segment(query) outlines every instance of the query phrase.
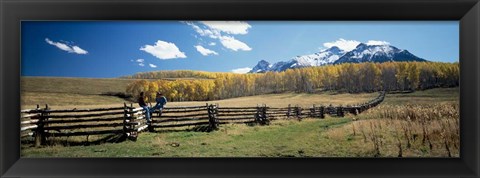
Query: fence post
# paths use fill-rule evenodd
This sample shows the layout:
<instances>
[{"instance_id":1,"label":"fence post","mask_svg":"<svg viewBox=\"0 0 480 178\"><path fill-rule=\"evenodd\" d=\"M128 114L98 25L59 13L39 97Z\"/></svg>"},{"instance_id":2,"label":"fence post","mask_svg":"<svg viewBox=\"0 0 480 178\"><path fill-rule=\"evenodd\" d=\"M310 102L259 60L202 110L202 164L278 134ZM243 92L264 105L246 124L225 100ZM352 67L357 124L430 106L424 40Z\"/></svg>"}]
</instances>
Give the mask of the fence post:
<instances>
[{"instance_id":1,"label":"fence post","mask_svg":"<svg viewBox=\"0 0 480 178\"><path fill-rule=\"evenodd\" d=\"M127 136L126 125L126 121L128 118L128 111L126 103L124 103L124 111L123 126L123 132L124 136Z\"/></svg>"},{"instance_id":2,"label":"fence post","mask_svg":"<svg viewBox=\"0 0 480 178\"><path fill-rule=\"evenodd\" d=\"M132 121L136 120L137 116L134 115L133 109L134 109L132 105L132 103L130 109L129 107L130 118L129 122L127 122L128 127L127 127L129 130L130 136L128 137L132 140L136 141L138 136L138 132L135 125L131 124L132 122Z\"/></svg>"},{"instance_id":3,"label":"fence post","mask_svg":"<svg viewBox=\"0 0 480 178\"><path fill-rule=\"evenodd\" d=\"M268 109L266 104L264 104L264 106L262 110L262 114L263 118L262 119L264 120L265 124L269 125L270 121L267 114L267 109Z\"/></svg>"},{"instance_id":4,"label":"fence post","mask_svg":"<svg viewBox=\"0 0 480 178\"><path fill-rule=\"evenodd\" d=\"M49 117L49 111L50 109L47 103L45 106L45 119L43 120L48 121L49 120L48 115ZM48 126L48 123L46 123L45 126Z\"/></svg>"},{"instance_id":5,"label":"fence post","mask_svg":"<svg viewBox=\"0 0 480 178\"><path fill-rule=\"evenodd\" d=\"M266 105L260 106L257 105L257 110L255 116L255 121L260 124L263 125L269 124L269 121L267 115L267 109Z\"/></svg>"},{"instance_id":6,"label":"fence post","mask_svg":"<svg viewBox=\"0 0 480 178\"><path fill-rule=\"evenodd\" d=\"M297 105L295 107L295 114L298 120L301 120L301 116L302 108Z\"/></svg>"},{"instance_id":7,"label":"fence post","mask_svg":"<svg viewBox=\"0 0 480 178\"><path fill-rule=\"evenodd\" d=\"M313 104L313 106L310 110L310 116L313 117L317 117L316 108L315 104Z\"/></svg>"},{"instance_id":8,"label":"fence post","mask_svg":"<svg viewBox=\"0 0 480 178\"><path fill-rule=\"evenodd\" d=\"M214 114L213 116L216 129L219 125L219 121L217 116L218 114L219 103L216 103L214 106L213 112Z\"/></svg>"},{"instance_id":9,"label":"fence post","mask_svg":"<svg viewBox=\"0 0 480 178\"><path fill-rule=\"evenodd\" d=\"M49 121L50 109L47 103L45 106L45 113L43 122L45 122L47 123L44 123L44 127L47 126L49 126L48 121ZM43 144L45 144L47 139L47 134L44 133L43 136L42 140Z\"/></svg>"},{"instance_id":10,"label":"fence post","mask_svg":"<svg viewBox=\"0 0 480 178\"><path fill-rule=\"evenodd\" d=\"M291 114L291 105L290 104L288 105L287 118L289 118Z\"/></svg>"},{"instance_id":11,"label":"fence post","mask_svg":"<svg viewBox=\"0 0 480 178\"><path fill-rule=\"evenodd\" d=\"M319 111L319 115L321 116L318 116L322 119L326 118L325 117L325 107L324 106L320 106Z\"/></svg>"},{"instance_id":12,"label":"fence post","mask_svg":"<svg viewBox=\"0 0 480 178\"><path fill-rule=\"evenodd\" d=\"M341 106L337 107L337 116L340 117L344 117L344 113L343 108L344 107Z\"/></svg>"},{"instance_id":13,"label":"fence post","mask_svg":"<svg viewBox=\"0 0 480 178\"><path fill-rule=\"evenodd\" d=\"M37 123L37 127L35 131L35 147L38 147L45 144L46 139L45 135L44 126L45 123L44 122L47 116L48 109L48 105L47 104L45 109L38 110L40 111L40 116ZM37 104L37 110L39 106Z\"/></svg>"},{"instance_id":14,"label":"fence post","mask_svg":"<svg viewBox=\"0 0 480 178\"><path fill-rule=\"evenodd\" d=\"M256 112L254 116L255 118L255 122L260 123L260 109L258 103L256 107Z\"/></svg>"},{"instance_id":15,"label":"fence post","mask_svg":"<svg viewBox=\"0 0 480 178\"><path fill-rule=\"evenodd\" d=\"M219 124L219 121L217 116L218 112L218 108L219 106L217 102L217 105L214 105L213 112L213 119L215 124L215 128L217 128Z\"/></svg>"},{"instance_id":16,"label":"fence post","mask_svg":"<svg viewBox=\"0 0 480 178\"><path fill-rule=\"evenodd\" d=\"M218 128L218 123L217 116L218 110L217 106L210 104L207 108L209 120L209 125L210 129L214 130Z\"/></svg>"},{"instance_id":17,"label":"fence post","mask_svg":"<svg viewBox=\"0 0 480 178\"><path fill-rule=\"evenodd\" d=\"M133 116L132 107L129 108L126 103L123 103L123 136L128 139L135 140L137 139L136 134L137 133L134 133L132 128L130 122L133 118ZM132 106L131 103L130 106Z\"/></svg>"}]
</instances>

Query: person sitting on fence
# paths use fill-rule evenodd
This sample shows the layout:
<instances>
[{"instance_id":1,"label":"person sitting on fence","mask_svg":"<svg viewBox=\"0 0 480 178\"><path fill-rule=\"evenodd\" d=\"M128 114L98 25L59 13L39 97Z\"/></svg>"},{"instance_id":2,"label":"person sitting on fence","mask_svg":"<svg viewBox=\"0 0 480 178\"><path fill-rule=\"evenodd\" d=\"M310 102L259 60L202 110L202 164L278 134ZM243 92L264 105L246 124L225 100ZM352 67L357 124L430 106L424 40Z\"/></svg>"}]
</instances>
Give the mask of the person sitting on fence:
<instances>
[{"instance_id":1,"label":"person sitting on fence","mask_svg":"<svg viewBox=\"0 0 480 178\"><path fill-rule=\"evenodd\" d=\"M151 110L151 112L153 112L158 109L159 111L159 116L161 116L163 108L166 105L167 101L167 100L165 96L163 96L163 94L159 92L157 92L156 99L156 104Z\"/></svg>"},{"instance_id":2,"label":"person sitting on fence","mask_svg":"<svg viewBox=\"0 0 480 178\"><path fill-rule=\"evenodd\" d=\"M141 107L144 109L145 113L145 117L147 121L147 123L150 123L151 119L150 118L150 110L146 103L145 104L144 96L144 92L141 92L139 97L138 99L138 103L140 106Z\"/></svg>"}]
</instances>

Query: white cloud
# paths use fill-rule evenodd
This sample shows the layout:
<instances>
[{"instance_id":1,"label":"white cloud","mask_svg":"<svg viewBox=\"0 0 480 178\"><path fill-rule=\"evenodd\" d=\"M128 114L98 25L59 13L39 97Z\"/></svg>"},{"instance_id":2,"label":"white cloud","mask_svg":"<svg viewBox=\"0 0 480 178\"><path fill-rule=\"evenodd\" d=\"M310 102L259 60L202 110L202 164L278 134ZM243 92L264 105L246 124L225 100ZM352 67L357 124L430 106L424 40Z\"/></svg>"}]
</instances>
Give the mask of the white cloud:
<instances>
[{"instance_id":1,"label":"white cloud","mask_svg":"<svg viewBox=\"0 0 480 178\"><path fill-rule=\"evenodd\" d=\"M218 55L218 53L212 50L204 48L203 46L197 45L195 46L194 46L197 50L199 52L204 56L213 55Z\"/></svg>"},{"instance_id":2,"label":"white cloud","mask_svg":"<svg viewBox=\"0 0 480 178\"><path fill-rule=\"evenodd\" d=\"M365 44L370 45L388 45L391 43L384 41L378 41L374 40L370 40Z\"/></svg>"},{"instance_id":3,"label":"white cloud","mask_svg":"<svg viewBox=\"0 0 480 178\"><path fill-rule=\"evenodd\" d=\"M68 52L69 53L84 54L88 54L88 51L87 51L83 49L78 46L74 46L59 42L55 42L50 40L51 39L45 38L45 41L49 44L55 46L60 49Z\"/></svg>"},{"instance_id":4,"label":"white cloud","mask_svg":"<svg viewBox=\"0 0 480 178\"><path fill-rule=\"evenodd\" d=\"M136 59L135 61L131 60L132 62L136 62L138 65L143 67L144 65L145 67L144 61L146 60L142 59Z\"/></svg>"},{"instance_id":5,"label":"white cloud","mask_svg":"<svg viewBox=\"0 0 480 178\"><path fill-rule=\"evenodd\" d=\"M240 21L203 21L200 23L202 23L212 29L223 32L229 34L241 34L243 35L248 33L248 29L252 27L246 22Z\"/></svg>"},{"instance_id":6,"label":"white cloud","mask_svg":"<svg viewBox=\"0 0 480 178\"><path fill-rule=\"evenodd\" d=\"M237 73L242 74L247 73L252 70L252 68L246 67L245 68L241 68L235 69L232 70L233 73Z\"/></svg>"},{"instance_id":7,"label":"white cloud","mask_svg":"<svg viewBox=\"0 0 480 178\"><path fill-rule=\"evenodd\" d=\"M221 36L220 39L221 44L225 47L234 51L242 50L245 51L249 51L253 49L251 48L246 44L245 43L238 40L233 37L229 36Z\"/></svg>"},{"instance_id":8,"label":"white cloud","mask_svg":"<svg viewBox=\"0 0 480 178\"><path fill-rule=\"evenodd\" d=\"M58 42L54 42L47 38L44 40L49 44L55 46L60 49L66 51L70 52L74 50L72 49L67 45L63 43Z\"/></svg>"},{"instance_id":9,"label":"white cloud","mask_svg":"<svg viewBox=\"0 0 480 178\"><path fill-rule=\"evenodd\" d=\"M152 68L156 68L157 66L153 64L149 64L150 67Z\"/></svg>"},{"instance_id":10,"label":"white cloud","mask_svg":"<svg viewBox=\"0 0 480 178\"><path fill-rule=\"evenodd\" d=\"M85 50L84 50L77 46L72 46L73 52L79 54L86 54L89 52Z\"/></svg>"},{"instance_id":11,"label":"white cloud","mask_svg":"<svg viewBox=\"0 0 480 178\"><path fill-rule=\"evenodd\" d=\"M346 40L342 38L339 39L339 40L331 42L327 42L322 45L327 48L332 48L330 47L336 46L341 49L345 51L350 51L354 49L361 42L354 40Z\"/></svg>"},{"instance_id":12,"label":"white cloud","mask_svg":"<svg viewBox=\"0 0 480 178\"><path fill-rule=\"evenodd\" d=\"M207 36L213 39L218 39L221 44L226 48L230 49L234 51L248 51L253 50L247 44L234 38L234 37L228 35L244 35L248 33L248 29L252 27L246 22L238 21L203 21L198 23L192 22L183 22L190 26L201 36ZM217 44L213 42L208 45L213 46Z\"/></svg>"},{"instance_id":13,"label":"white cloud","mask_svg":"<svg viewBox=\"0 0 480 178\"><path fill-rule=\"evenodd\" d=\"M201 36L207 36L211 38L216 39L220 37L221 36L220 31L216 30L214 30L206 28L202 28L194 23L192 22L187 21L183 23L185 23L190 26Z\"/></svg>"},{"instance_id":14,"label":"white cloud","mask_svg":"<svg viewBox=\"0 0 480 178\"><path fill-rule=\"evenodd\" d=\"M211 46L215 46L217 44L214 42L212 42L207 45Z\"/></svg>"},{"instance_id":15,"label":"white cloud","mask_svg":"<svg viewBox=\"0 0 480 178\"><path fill-rule=\"evenodd\" d=\"M185 58L187 57L184 52L181 52L177 46L173 43L172 43L159 40L154 44L156 45L146 45L140 48L140 50L142 50L146 52L151 54L156 57L163 60L169 59L180 58Z\"/></svg>"}]
</instances>

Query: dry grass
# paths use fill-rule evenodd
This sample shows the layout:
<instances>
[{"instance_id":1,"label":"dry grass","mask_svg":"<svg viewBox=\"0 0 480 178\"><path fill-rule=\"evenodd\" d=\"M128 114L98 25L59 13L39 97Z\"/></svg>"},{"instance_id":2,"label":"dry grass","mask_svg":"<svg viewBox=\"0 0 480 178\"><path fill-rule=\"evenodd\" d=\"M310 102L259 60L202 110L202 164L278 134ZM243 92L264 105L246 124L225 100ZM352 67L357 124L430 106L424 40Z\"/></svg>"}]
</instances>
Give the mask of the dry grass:
<instances>
[{"instance_id":1,"label":"dry grass","mask_svg":"<svg viewBox=\"0 0 480 178\"><path fill-rule=\"evenodd\" d=\"M330 94L315 94L293 93L286 93L282 94L273 94L254 96L227 99L223 100L207 101L170 102L168 102L167 107L180 106L199 106L208 103L220 104L220 107L231 107L236 106L240 107L255 106L258 104L265 104L272 107L288 107L288 103L293 106L297 105L301 107L310 107L314 104L319 105L329 105L327 104L340 105L355 104L365 102L370 100L378 95L378 93L348 94L338 94L334 95ZM123 102L127 102L130 106L130 102L124 101L120 99L104 98L99 98L97 103L112 103L110 104L93 105L89 102L94 100L93 96L90 98L83 96L83 98L79 97L79 100L73 100L69 103L58 105L48 104L53 108L59 109L78 108L90 108L123 106ZM44 96L42 101L48 100L53 102L60 101L64 99L53 94ZM21 108L31 108L36 106L31 104L29 105L25 105ZM81 103L86 105L77 105L73 103ZM132 103L136 108L137 104ZM28 97L31 95L26 95L24 96ZM104 101L106 102L99 102ZM111 104L116 103L118 104Z\"/></svg>"},{"instance_id":2,"label":"dry grass","mask_svg":"<svg viewBox=\"0 0 480 178\"><path fill-rule=\"evenodd\" d=\"M459 86L454 88L436 88L422 91L418 91L411 93L388 93L385 98L383 105L398 105L417 104L421 105L422 103L427 105L436 103L440 104L441 103L447 103L458 102L460 97L460 90Z\"/></svg>"},{"instance_id":3,"label":"dry grass","mask_svg":"<svg viewBox=\"0 0 480 178\"><path fill-rule=\"evenodd\" d=\"M112 107L123 106L123 102L131 103L119 97L103 95L107 93L123 93L132 79L99 79L77 78L61 78L39 77L22 77L22 92L21 96L22 104L22 109L35 108L38 103L41 107L47 104L53 109L87 108ZM169 102L167 106L190 106L205 105L205 103L217 103L221 106L255 106L258 104L266 104L272 107L287 107L289 103L293 106L298 105L302 107L309 107L314 104L319 105L329 105L327 104L342 105L353 104L365 102L377 96L377 93L347 94L349 93L338 94L329 92L315 94L295 93L269 94L264 95L243 97L212 101L174 102Z\"/></svg>"},{"instance_id":4,"label":"dry grass","mask_svg":"<svg viewBox=\"0 0 480 178\"><path fill-rule=\"evenodd\" d=\"M100 79L78 78L67 78L45 77L21 77L21 102L22 108L34 108L37 104L43 106L47 103L49 106L58 107L68 105L75 107L85 105L109 105L117 103L121 105L125 100L116 96L112 96L109 94L120 93L124 93L127 85L133 80L127 79Z\"/></svg>"},{"instance_id":5,"label":"dry grass","mask_svg":"<svg viewBox=\"0 0 480 178\"><path fill-rule=\"evenodd\" d=\"M293 106L297 105L301 107L310 107L314 104L319 105L329 105L327 104L340 105L355 104L365 102L370 100L378 95L378 93L350 94L338 94L334 95L330 94L315 94L293 93L285 93L283 94L272 94L235 98L227 99L223 100L207 101L181 102L168 102L167 106L197 106L204 105L207 103L215 103L225 107L231 107L235 106L242 107L255 106L258 104L266 104L272 107L287 107L289 103ZM64 96L51 93L53 94L45 94L41 96L35 96L36 99L30 99L32 95L28 94L24 95L29 104L22 105L22 108L33 108L37 106L33 103L38 103L42 106L47 102L51 108L58 109L68 109L73 107L78 108L87 108L114 107L123 106L124 101L129 104L131 103L118 98L96 96L76 95L79 97L74 97L74 95ZM98 105L92 103L103 103ZM136 103L132 104L137 107ZM70 97L70 99L65 99Z\"/></svg>"},{"instance_id":6,"label":"dry grass","mask_svg":"<svg viewBox=\"0 0 480 178\"><path fill-rule=\"evenodd\" d=\"M35 108L37 104L43 107L47 104L51 107L56 108L88 108L110 106L123 106L123 103L127 101L120 98L111 96L93 95L80 94L58 93L31 92L22 92L21 96L22 104L22 108L25 109ZM116 103L118 104L111 104Z\"/></svg>"},{"instance_id":7,"label":"dry grass","mask_svg":"<svg viewBox=\"0 0 480 178\"><path fill-rule=\"evenodd\" d=\"M130 79L126 79L108 78L103 79L99 78L72 78L50 77L21 77L21 90L31 92L57 93L80 94L100 94L110 92L125 92L126 86L134 80Z\"/></svg>"},{"instance_id":8,"label":"dry grass","mask_svg":"<svg viewBox=\"0 0 480 178\"><path fill-rule=\"evenodd\" d=\"M355 104L368 101L376 97L378 93L349 94L316 94L294 93L285 93L281 94L270 94L227 99L223 100L207 101L210 103L217 103L221 106L229 107L238 106L240 107L255 106L258 104L266 104L272 107L286 107L290 104L293 106L297 105L301 107L310 107L314 104L319 105L329 105L327 104L340 105ZM207 102L173 102L167 104L170 106L183 106L203 105Z\"/></svg>"},{"instance_id":9,"label":"dry grass","mask_svg":"<svg viewBox=\"0 0 480 178\"><path fill-rule=\"evenodd\" d=\"M22 144L22 156L33 157L109 157L153 156L168 157L209 157L213 156L232 157L266 156L273 157L299 156L324 157L440 157L459 157L459 88L442 88L408 93L388 94L382 104L357 116L348 115L343 118L337 118L294 120L275 120L269 126L221 125L218 131L210 132L182 132L142 133L136 142L127 141L123 143L65 147L61 144L32 149L30 145ZM22 108L34 108L36 104L48 104L53 109L120 107L126 101L118 97L101 95L105 92L123 92L130 80L118 79L27 79L21 81L29 84L22 85ZM324 104L343 105L361 103L376 97L379 93L351 94L319 93L315 94L284 93L235 98L217 101L211 101L207 103L217 103L221 106L255 106L259 104L266 104L273 107L285 107L289 104L307 107ZM169 102L166 106L184 106L205 105L205 101L199 102ZM86 136L80 137L60 138L70 141L85 142ZM91 136L90 140L99 139ZM173 146L177 143L181 146Z\"/></svg>"},{"instance_id":10,"label":"dry grass","mask_svg":"<svg viewBox=\"0 0 480 178\"><path fill-rule=\"evenodd\" d=\"M447 104L415 105L398 106L392 105L382 105L376 108L370 110L359 116L360 120L349 124L339 129L329 131L327 135L333 139L340 139L352 136L356 138L356 145L364 147L374 153L373 155L379 157L422 157L426 156L441 157L459 157L460 143L459 110L458 103L449 103Z\"/></svg>"}]
</instances>

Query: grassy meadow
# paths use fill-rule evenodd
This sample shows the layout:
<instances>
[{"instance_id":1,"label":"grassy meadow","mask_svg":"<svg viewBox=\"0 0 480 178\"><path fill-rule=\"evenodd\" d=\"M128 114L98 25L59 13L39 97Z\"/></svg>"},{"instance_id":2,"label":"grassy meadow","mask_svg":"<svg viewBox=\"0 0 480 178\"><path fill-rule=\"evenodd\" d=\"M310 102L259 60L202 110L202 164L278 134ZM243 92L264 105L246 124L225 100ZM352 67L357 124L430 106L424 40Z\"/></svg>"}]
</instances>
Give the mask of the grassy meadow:
<instances>
[{"instance_id":1,"label":"grassy meadow","mask_svg":"<svg viewBox=\"0 0 480 178\"><path fill-rule=\"evenodd\" d=\"M123 102L131 103L132 101L111 94L125 93L125 87L135 79L98 79L74 78L22 77L21 97L23 109L35 108L38 103L42 107L47 104L54 109L89 108L111 106L123 106ZM354 104L367 101L377 96L379 93L369 93L355 94L343 93L339 94L332 92L317 94L297 93L290 92L279 94L270 94L235 98L220 100L208 101L208 103L217 103L221 106L255 106L258 104L266 104L273 107L286 107L289 103L293 106L297 105L303 107L311 106L314 104L323 104L327 103L336 105L343 104ZM169 102L167 106L190 106L205 105L206 101L187 101L183 102Z\"/></svg>"},{"instance_id":2,"label":"grassy meadow","mask_svg":"<svg viewBox=\"0 0 480 178\"><path fill-rule=\"evenodd\" d=\"M46 104L55 108L62 107L88 105L106 105L118 103L122 105L125 100L117 96L113 96L111 94L124 93L126 86L133 80L125 79L99 79L77 78L67 78L45 77L21 77L21 102L22 108L35 108L38 103L42 108Z\"/></svg>"},{"instance_id":3,"label":"grassy meadow","mask_svg":"<svg viewBox=\"0 0 480 178\"><path fill-rule=\"evenodd\" d=\"M160 129L153 133L145 132L140 134L137 141L125 141L117 143L108 143L73 146L55 143L37 148L29 144L22 144L21 157L372 157L376 156L381 157L459 157L458 113L459 87L456 88L439 88L409 93L388 93L383 103L378 106L356 116L350 115L340 118L328 116L324 119L309 118L301 120L293 119L272 121L268 126L236 124L221 125L218 130L211 132L188 131L164 132ZM122 106L124 102L131 102L112 94L125 92L125 87L133 80L129 79L92 79L23 77L22 82L22 108L33 108L38 104L42 105L47 104L53 109L80 108L94 108L106 106ZM275 107L285 107L289 104L305 107L323 104L344 105L365 102L376 97L379 93L363 93L355 94L328 92L323 92L310 94L289 92L285 93L233 98L208 102L217 103L221 106L254 106L264 104ZM203 105L207 102L170 102L166 106L186 106Z\"/></svg>"}]
</instances>

